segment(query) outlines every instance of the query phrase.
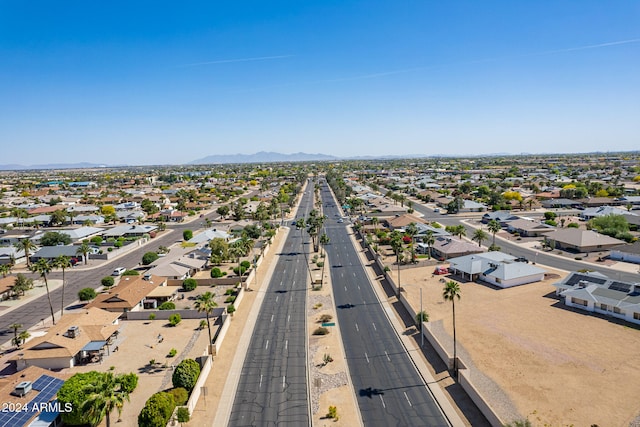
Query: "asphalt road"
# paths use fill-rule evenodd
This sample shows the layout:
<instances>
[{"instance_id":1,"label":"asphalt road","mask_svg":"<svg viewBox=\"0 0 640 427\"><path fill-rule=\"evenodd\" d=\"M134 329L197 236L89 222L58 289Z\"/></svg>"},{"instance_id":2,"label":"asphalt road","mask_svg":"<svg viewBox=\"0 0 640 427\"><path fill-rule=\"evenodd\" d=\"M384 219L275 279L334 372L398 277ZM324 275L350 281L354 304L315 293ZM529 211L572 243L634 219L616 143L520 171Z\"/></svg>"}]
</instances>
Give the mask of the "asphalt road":
<instances>
[{"instance_id":1,"label":"asphalt road","mask_svg":"<svg viewBox=\"0 0 640 427\"><path fill-rule=\"evenodd\" d=\"M311 422L307 374L306 300L309 274L306 260L303 251L309 251L310 245L307 233L294 229L289 233L277 262L263 301L246 355L228 424L230 426L309 426ZM312 208L313 200L313 189L311 185L302 197L297 217L306 216Z\"/></svg>"},{"instance_id":2,"label":"asphalt road","mask_svg":"<svg viewBox=\"0 0 640 427\"><path fill-rule=\"evenodd\" d=\"M516 257L524 257L533 262L554 268L569 271L575 271L587 268L593 271L597 271L613 279L634 283L640 281L640 274L625 272L612 269L606 266L602 266L592 263L586 263L577 261L561 256L552 255L546 252L525 248L515 243L501 239L497 239L496 244L500 247L502 252L508 253ZM444 225L457 225L462 224L462 219L460 216L446 215L439 214L421 204L413 203L413 209L423 214L425 219L432 221L436 221ZM467 236L472 236L476 229L465 224L467 232Z\"/></svg>"},{"instance_id":3,"label":"asphalt road","mask_svg":"<svg viewBox=\"0 0 640 427\"><path fill-rule=\"evenodd\" d=\"M182 230L200 228L200 222L204 221L207 217L212 220L220 217L217 213L212 213L195 221L168 225L166 231L162 232L148 243L115 259L88 269L83 266L67 269L65 273L66 282L64 292L65 308L78 299L77 295L79 290L86 287L99 288L102 277L111 275L116 267L136 268L141 260L144 253L157 250L161 246L169 246L177 241L182 241ZM46 293L41 296L22 305L5 314L0 313L0 344L10 341L13 336L13 331L9 329L9 325L16 323L22 324L25 330L51 317L49 305ZM53 307L56 314L56 321L60 316L62 292L62 286L50 292ZM48 275L48 279L62 279L62 274L58 269ZM24 274L35 279L40 275L30 273Z\"/></svg>"},{"instance_id":4,"label":"asphalt road","mask_svg":"<svg viewBox=\"0 0 640 427\"><path fill-rule=\"evenodd\" d=\"M323 185L321 192L325 213L328 217L325 227L331 242L326 247L329 261L334 297L337 309L337 319L343 341L350 373L362 419L365 426L446 426L450 425L407 353L377 298L347 231L347 223L337 223L339 211L328 186Z\"/></svg>"}]
</instances>

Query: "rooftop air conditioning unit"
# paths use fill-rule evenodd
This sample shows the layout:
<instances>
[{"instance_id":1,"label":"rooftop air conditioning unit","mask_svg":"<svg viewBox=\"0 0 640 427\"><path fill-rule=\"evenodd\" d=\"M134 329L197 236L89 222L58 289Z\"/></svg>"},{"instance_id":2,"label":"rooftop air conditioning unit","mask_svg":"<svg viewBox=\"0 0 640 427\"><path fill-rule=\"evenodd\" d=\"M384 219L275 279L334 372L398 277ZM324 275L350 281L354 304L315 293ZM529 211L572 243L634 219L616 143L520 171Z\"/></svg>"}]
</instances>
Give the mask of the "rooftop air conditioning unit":
<instances>
[{"instance_id":1,"label":"rooftop air conditioning unit","mask_svg":"<svg viewBox=\"0 0 640 427\"><path fill-rule=\"evenodd\" d=\"M24 381L17 384L12 393L14 395L20 397L22 397L29 393L32 389L32 385L31 381Z\"/></svg>"},{"instance_id":2,"label":"rooftop air conditioning unit","mask_svg":"<svg viewBox=\"0 0 640 427\"><path fill-rule=\"evenodd\" d=\"M79 327L77 326L72 326L68 328L67 332L67 336L70 338L76 338L80 333Z\"/></svg>"}]
</instances>

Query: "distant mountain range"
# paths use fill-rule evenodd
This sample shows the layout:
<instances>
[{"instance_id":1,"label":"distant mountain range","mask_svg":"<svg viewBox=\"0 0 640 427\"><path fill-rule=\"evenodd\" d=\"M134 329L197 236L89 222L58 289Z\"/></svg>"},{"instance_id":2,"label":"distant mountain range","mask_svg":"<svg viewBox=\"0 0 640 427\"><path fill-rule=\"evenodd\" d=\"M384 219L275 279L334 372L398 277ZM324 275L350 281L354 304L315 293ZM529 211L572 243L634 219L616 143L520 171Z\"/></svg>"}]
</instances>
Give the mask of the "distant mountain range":
<instances>
[{"instance_id":1,"label":"distant mountain range","mask_svg":"<svg viewBox=\"0 0 640 427\"><path fill-rule=\"evenodd\" d=\"M108 167L103 164L96 164L84 162L77 163L67 164L63 163L57 164L26 165L12 164L0 164L0 170L34 170L57 169L78 169L93 168Z\"/></svg>"},{"instance_id":2,"label":"distant mountain range","mask_svg":"<svg viewBox=\"0 0 640 427\"><path fill-rule=\"evenodd\" d=\"M322 154L310 154L301 152L289 154L285 154L273 152L266 152L262 151L254 154L213 155L189 162L189 164L219 164L242 163L257 163L280 162L313 161L324 161L339 160L338 157Z\"/></svg>"}]
</instances>

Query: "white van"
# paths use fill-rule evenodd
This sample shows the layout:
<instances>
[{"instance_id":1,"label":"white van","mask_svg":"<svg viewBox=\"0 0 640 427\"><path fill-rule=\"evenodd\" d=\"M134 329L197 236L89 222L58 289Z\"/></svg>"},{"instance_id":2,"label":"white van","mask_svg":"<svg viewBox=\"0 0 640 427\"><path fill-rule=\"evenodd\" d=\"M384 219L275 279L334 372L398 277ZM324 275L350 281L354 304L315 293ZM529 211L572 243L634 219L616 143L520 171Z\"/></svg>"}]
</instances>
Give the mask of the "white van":
<instances>
[{"instance_id":1,"label":"white van","mask_svg":"<svg viewBox=\"0 0 640 427\"><path fill-rule=\"evenodd\" d=\"M120 267L113 270L112 276L119 276L123 274L126 270L124 267Z\"/></svg>"}]
</instances>

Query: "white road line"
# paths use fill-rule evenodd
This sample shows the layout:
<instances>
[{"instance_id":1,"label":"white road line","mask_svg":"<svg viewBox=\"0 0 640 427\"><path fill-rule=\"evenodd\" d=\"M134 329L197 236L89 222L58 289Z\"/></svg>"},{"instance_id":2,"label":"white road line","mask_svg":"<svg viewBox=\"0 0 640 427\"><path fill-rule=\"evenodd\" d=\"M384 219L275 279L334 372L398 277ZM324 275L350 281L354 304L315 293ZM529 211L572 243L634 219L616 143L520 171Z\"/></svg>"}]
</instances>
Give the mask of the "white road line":
<instances>
[{"instance_id":1,"label":"white road line","mask_svg":"<svg viewBox=\"0 0 640 427\"><path fill-rule=\"evenodd\" d=\"M273 313L271 317L271 322L273 322L274 318L274 317Z\"/></svg>"},{"instance_id":2,"label":"white road line","mask_svg":"<svg viewBox=\"0 0 640 427\"><path fill-rule=\"evenodd\" d=\"M358 286L357 286L359 290L360 288L359 284Z\"/></svg>"},{"instance_id":3,"label":"white road line","mask_svg":"<svg viewBox=\"0 0 640 427\"><path fill-rule=\"evenodd\" d=\"M385 352L386 357L390 363L390 361L391 361L389 356L386 350Z\"/></svg>"},{"instance_id":4,"label":"white road line","mask_svg":"<svg viewBox=\"0 0 640 427\"><path fill-rule=\"evenodd\" d=\"M295 284L295 280L292 281L292 286L296 285ZM297 274L297 271L296 272Z\"/></svg>"},{"instance_id":5,"label":"white road line","mask_svg":"<svg viewBox=\"0 0 640 427\"><path fill-rule=\"evenodd\" d=\"M356 277L355 271L353 274L354 277ZM351 264L350 263L350 265L351 265Z\"/></svg>"},{"instance_id":6,"label":"white road line","mask_svg":"<svg viewBox=\"0 0 640 427\"><path fill-rule=\"evenodd\" d=\"M282 384L283 388L285 388L285 381L286 377L284 376L283 375Z\"/></svg>"},{"instance_id":7,"label":"white road line","mask_svg":"<svg viewBox=\"0 0 640 427\"><path fill-rule=\"evenodd\" d=\"M262 373L260 376L259 388L261 388L263 377Z\"/></svg>"},{"instance_id":8,"label":"white road line","mask_svg":"<svg viewBox=\"0 0 640 427\"><path fill-rule=\"evenodd\" d=\"M269 341L268 339L266 342L265 350L268 349Z\"/></svg>"},{"instance_id":9,"label":"white road line","mask_svg":"<svg viewBox=\"0 0 640 427\"><path fill-rule=\"evenodd\" d=\"M289 349L288 348L288 340L286 340L285 343L285 350Z\"/></svg>"},{"instance_id":10,"label":"white road line","mask_svg":"<svg viewBox=\"0 0 640 427\"><path fill-rule=\"evenodd\" d=\"M367 353L363 353L365 354L365 357L367 361L367 363L370 363Z\"/></svg>"},{"instance_id":11,"label":"white road line","mask_svg":"<svg viewBox=\"0 0 640 427\"><path fill-rule=\"evenodd\" d=\"M411 405L412 407L412 404L407 395L405 391L404 394L404 395L410 407Z\"/></svg>"},{"instance_id":12,"label":"white road line","mask_svg":"<svg viewBox=\"0 0 640 427\"><path fill-rule=\"evenodd\" d=\"M346 286L344 287L345 291L347 291L347 287Z\"/></svg>"},{"instance_id":13,"label":"white road line","mask_svg":"<svg viewBox=\"0 0 640 427\"><path fill-rule=\"evenodd\" d=\"M374 322L372 322L372 323L374 330L376 330L377 332L377 330L376 326Z\"/></svg>"},{"instance_id":14,"label":"white road line","mask_svg":"<svg viewBox=\"0 0 640 427\"><path fill-rule=\"evenodd\" d=\"M290 302L294 301L293 300L293 294L290 298Z\"/></svg>"},{"instance_id":15,"label":"white road line","mask_svg":"<svg viewBox=\"0 0 640 427\"><path fill-rule=\"evenodd\" d=\"M383 398L382 395L379 395L380 398L382 403L384 409L385 408L386 410L386 406Z\"/></svg>"},{"instance_id":16,"label":"white road line","mask_svg":"<svg viewBox=\"0 0 640 427\"><path fill-rule=\"evenodd\" d=\"M359 332L359 328L357 323L355 323L355 327L358 332Z\"/></svg>"},{"instance_id":17,"label":"white road line","mask_svg":"<svg viewBox=\"0 0 640 427\"><path fill-rule=\"evenodd\" d=\"M287 322L291 321L290 320L290 315L288 315L287 318Z\"/></svg>"},{"instance_id":18,"label":"white road line","mask_svg":"<svg viewBox=\"0 0 640 427\"><path fill-rule=\"evenodd\" d=\"M279 296L280 295L276 296L276 298L275 302L278 302Z\"/></svg>"}]
</instances>

